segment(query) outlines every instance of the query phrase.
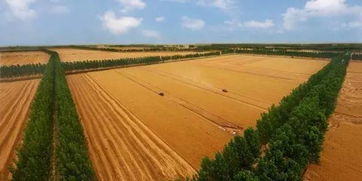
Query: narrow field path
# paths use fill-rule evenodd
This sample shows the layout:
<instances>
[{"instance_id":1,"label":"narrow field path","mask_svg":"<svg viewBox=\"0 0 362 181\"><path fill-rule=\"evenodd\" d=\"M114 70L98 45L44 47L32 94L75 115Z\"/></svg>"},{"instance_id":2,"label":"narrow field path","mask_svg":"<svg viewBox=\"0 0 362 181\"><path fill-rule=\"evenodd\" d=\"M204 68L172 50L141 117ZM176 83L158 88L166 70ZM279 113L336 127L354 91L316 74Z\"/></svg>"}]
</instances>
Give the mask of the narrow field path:
<instances>
[{"instance_id":1,"label":"narrow field path","mask_svg":"<svg viewBox=\"0 0 362 181\"><path fill-rule=\"evenodd\" d=\"M91 158L95 167L99 180L171 180L180 177L191 176L195 171L186 161L170 148L137 118L86 74L81 76L68 76L68 82L73 94L74 99L86 134Z\"/></svg>"},{"instance_id":2,"label":"narrow field path","mask_svg":"<svg viewBox=\"0 0 362 181\"><path fill-rule=\"evenodd\" d=\"M15 155L15 148L19 143L21 139L22 131L25 126L26 121L32 99L35 94L39 81L40 80L29 80L27 81L20 81L4 83L0 83L0 101L2 105L0 107L0 167L0 180L8 180L9 174L8 167Z\"/></svg>"}]
</instances>

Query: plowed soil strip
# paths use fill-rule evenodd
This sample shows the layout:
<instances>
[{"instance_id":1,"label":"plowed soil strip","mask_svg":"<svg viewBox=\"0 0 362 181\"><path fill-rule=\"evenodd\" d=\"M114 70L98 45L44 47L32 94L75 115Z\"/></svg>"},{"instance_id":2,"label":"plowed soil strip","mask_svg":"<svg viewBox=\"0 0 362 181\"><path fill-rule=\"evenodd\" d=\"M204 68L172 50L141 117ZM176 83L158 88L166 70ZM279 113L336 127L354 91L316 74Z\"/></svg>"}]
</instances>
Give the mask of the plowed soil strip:
<instances>
[{"instance_id":1,"label":"plowed soil strip","mask_svg":"<svg viewBox=\"0 0 362 181\"><path fill-rule=\"evenodd\" d=\"M335 112L329 120L329 128L324 143L323 150L321 154L321 161L319 165L310 165L305 175L305 180L320 181L361 180L362 176L362 95L362 62L352 62L349 65L345 81L339 96Z\"/></svg>"},{"instance_id":2,"label":"plowed soil strip","mask_svg":"<svg viewBox=\"0 0 362 181\"><path fill-rule=\"evenodd\" d=\"M14 157L15 153L15 149L19 142L21 137L22 131L24 127L30 105L37 88L39 80L30 80L26 81L21 81L5 83L0 83L0 100L2 104L0 107L0 173L0 180L7 180L9 172L7 168Z\"/></svg>"},{"instance_id":3,"label":"plowed soil strip","mask_svg":"<svg viewBox=\"0 0 362 181\"><path fill-rule=\"evenodd\" d=\"M194 169L182 158L177 153L172 150L149 129L130 112L115 99L107 93L93 81L90 77L84 75L80 77L69 76L68 81L75 99L77 107L81 117L82 123L86 131L91 157L97 171L98 177L102 180L165 180L188 176L194 174Z\"/></svg>"}]
</instances>

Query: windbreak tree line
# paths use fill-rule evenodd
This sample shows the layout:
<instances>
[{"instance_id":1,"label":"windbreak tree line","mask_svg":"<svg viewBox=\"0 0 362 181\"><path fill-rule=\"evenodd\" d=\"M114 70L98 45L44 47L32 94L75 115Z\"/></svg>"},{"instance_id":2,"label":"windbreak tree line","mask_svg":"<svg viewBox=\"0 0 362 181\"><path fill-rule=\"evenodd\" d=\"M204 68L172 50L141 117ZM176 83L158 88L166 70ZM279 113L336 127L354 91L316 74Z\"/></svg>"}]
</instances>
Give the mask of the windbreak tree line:
<instances>
[{"instance_id":1,"label":"windbreak tree line","mask_svg":"<svg viewBox=\"0 0 362 181\"><path fill-rule=\"evenodd\" d=\"M50 166L52 143L53 116L55 100L54 101L55 93L55 88L54 84L55 78L55 60L51 57L45 68L43 76L38 87L30 108L29 119L28 119L24 133L22 145L17 153L18 161L17 159L15 168L11 169L13 180L47 180L49 177L51 167Z\"/></svg>"},{"instance_id":2,"label":"windbreak tree line","mask_svg":"<svg viewBox=\"0 0 362 181\"><path fill-rule=\"evenodd\" d=\"M302 180L302 175L304 171L309 163L315 163L319 161L319 156L328 124L327 119L334 110L337 96L344 80L349 60L350 54L344 54L336 57L320 71L312 76L306 83L302 84L297 88L288 96L283 98L278 106L272 106L267 113L262 114L262 116L257 122L256 129L249 128L244 132L244 136L236 136L226 145L222 151L216 154L214 159L204 158L201 163L201 167L197 174L189 180L200 181L241 181L245 180L250 181L267 181Z\"/></svg>"},{"instance_id":3,"label":"windbreak tree line","mask_svg":"<svg viewBox=\"0 0 362 181\"><path fill-rule=\"evenodd\" d=\"M49 51L49 52L55 60L56 65L55 76L55 90L56 108L55 115L58 128L58 138L59 144L56 148L57 166L61 180L86 180L84 181L97 180L88 154L88 150L82 126L79 119L74 102L65 77L65 73L57 53Z\"/></svg>"},{"instance_id":4,"label":"windbreak tree line","mask_svg":"<svg viewBox=\"0 0 362 181\"><path fill-rule=\"evenodd\" d=\"M160 57L161 56L155 57L133 58L116 59L108 60L92 60L82 61L64 62L62 63L65 70L67 71L80 70L89 69L104 68L118 66L136 65L139 64L151 64L160 63L168 60L172 60L188 58L192 58L206 56L220 55L220 52L209 52L211 53L195 54L183 55L179 55Z\"/></svg>"},{"instance_id":5,"label":"windbreak tree line","mask_svg":"<svg viewBox=\"0 0 362 181\"><path fill-rule=\"evenodd\" d=\"M345 50L351 51L355 50L358 51L362 50L362 44L210 44L206 45L196 45L197 47L196 49L201 51L212 50L234 49L266 49L273 50L271 49L286 50L308 50L329 51L337 51L342 52L347 51Z\"/></svg>"},{"instance_id":6,"label":"windbreak tree line","mask_svg":"<svg viewBox=\"0 0 362 181\"><path fill-rule=\"evenodd\" d=\"M352 57L353 60L362 60L362 54L353 54Z\"/></svg>"},{"instance_id":7,"label":"windbreak tree line","mask_svg":"<svg viewBox=\"0 0 362 181\"><path fill-rule=\"evenodd\" d=\"M148 46L143 49L118 49L113 47L117 47L118 46L102 47L98 47L80 46L71 46L69 47L75 48L89 50L97 50L115 52L150 52L169 51L188 51L192 50L199 51L196 49L181 48L173 47L155 46Z\"/></svg>"},{"instance_id":8,"label":"windbreak tree line","mask_svg":"<svg viewBox=\"0 0 362 181\"><path fill-rule=\"evenodd\" d=\"M307 57L326 58L330 58L338 56L341 53L329 52L314 52L292 51L282 50L272 49L260 48L258 49L247 50L237 49L233 51L236 53L255 54L275 55L292 56L303 57Z\"/></svg>"},{"instance_id":9,"label":"windbreak tree line","mask_svg":"<svg viewBox=\"0 0 362 181\"><path fill-rule=\"evenodd\" d=\"M13 176L13 180L49 180L52 175L51 164L56 164L55 168L58 170L55 172L60 174L55 176L61 180L97 180L89 158L86 142L81 124L65 78L65 74L57 52L47 51L51 56L42 79L38 88L30 110L30 117L25 131L23 144L19 150L15 168L12 169ZM56 135L57 144L53 146L53 137L54 125L59 129ZM55 157L56 163L51 163L52 157ZM52 155L53 150L55 150L56 155Z\"/></svg>"},{"instance_id":10,"label":"windbreak tree line","mask_svg":"<svg viewBox=\"0 0 362 181\"><path fill-rule=\"evenodd\" d=\"M31 75L42 74L44 71L46 67L46 65L44 64L27 64L23 65L12 65L6 66L8 65L0 66L0 78L18 77L23 76L27 76Z\"/></svg>"}]
</instances>

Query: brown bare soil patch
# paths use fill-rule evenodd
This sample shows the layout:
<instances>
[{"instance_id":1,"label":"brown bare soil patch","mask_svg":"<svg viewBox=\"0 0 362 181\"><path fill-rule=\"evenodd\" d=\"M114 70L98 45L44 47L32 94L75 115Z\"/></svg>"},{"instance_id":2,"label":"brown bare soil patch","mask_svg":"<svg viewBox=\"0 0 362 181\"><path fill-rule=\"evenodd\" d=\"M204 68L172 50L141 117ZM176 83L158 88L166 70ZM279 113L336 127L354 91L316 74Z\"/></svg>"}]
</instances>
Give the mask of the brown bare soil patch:
<instances>
[{"instance_id":1,"label":"brown bare soil patch","mask_svg":"<svg viewBox=\"0 0 362 181\"><path fill-rule=\"evenodd\" d=\"M32 99L35 94L39 82L38 78L37 80L31 80L11 82L0 83L0 100L1 104L0 109L0 180L7 180L9 174L8 167L15 155L15 149L21 139L22 132L27 118L28 112Z\"/></svg>"},{"instance_id":2,"label":"brown bare soil patch","mask_svg":"<svg viewBox=\"0 0 362 181\"><path fill-rule=\"evenodd\" d=\"M54 48L53 51L57 51L59 54L62 61L67 62L75 61L94 60L116 59L127 58L134 58L147 57L162 56L183 55L194 54L199 52L184 51L180 51L178 52L174 51L146 52L113 52L109 51L93 50L88 50L69 48Z\"/></svg>"},{"instance_id":3,"label":"brown bare soil patch","mask_svg":"<svg viewBox=\"0 0 362 181\"><path fill-rule=\"evenodd\" d=\"M354 62L352 61L349 66L344 84L339 96L335 112L329 120L329 129L326 135L320 164L316 165L317 164L310 165L305 175L305 180L314 180L328 181L333 180L337 181L342 180L361 180L362 176L362 98L362 62Z\"/></svg>"},{"instance_id":4,"label":"brown bare soil patch","mask_svg":"<svg viewBox=\"0 0 362 181\"><path fill-rule=\"evenodd\" d=\"M36 64L38 63L45 64L47 63L49 59L49 55L44 52L40 51L25 51L23 52L0 52L0 65L15 65L20 64L18 65L29 64Z\"/></svg>"},{"instance_id":5,"label":"brown bare soil patch","mask_svg":"<svg viewBox=\"0 0 362 181\"><path fill-rule=\"evenodd\" d=\"M192 174L194 169L198 169L201 159L205 156L213 156L216 152L221 150L234 134L243 132L245 128L255 126L255 121L271 104L276 103L284 96L289 94L291 90L304 81L312 74L324 66L328 62L311 60L281 58L255 57L236 55L154 65L85 73L67 76L87 137L92 161L101 180L122 178L128 180L167 180ZM151 161L155 156L160 163Z\"/></svg>"}]
</instances>

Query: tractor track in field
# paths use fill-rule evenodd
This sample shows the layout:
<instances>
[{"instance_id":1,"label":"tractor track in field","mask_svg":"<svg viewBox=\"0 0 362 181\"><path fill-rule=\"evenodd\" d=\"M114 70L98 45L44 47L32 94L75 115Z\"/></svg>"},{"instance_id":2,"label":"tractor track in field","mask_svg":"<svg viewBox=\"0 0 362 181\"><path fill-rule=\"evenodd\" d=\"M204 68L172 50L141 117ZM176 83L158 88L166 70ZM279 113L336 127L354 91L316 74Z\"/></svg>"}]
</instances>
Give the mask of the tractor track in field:
<instances>
[{"instance_id":1,"label":"tractor track in field","mask_svg":"<svg viewBox=\"0 0 362 181\"><path fill-rule=\"evenodd\" d=\"M222 93L223 88L217 88L209 86L201 85L194 81L183 76L179 76L168 72L160 71L155 71L148 68L144 68L144 70L170 79L175 80L184 84L204 90L227 98L240 103L250 106L262 111L266 111L267 107L251 103L247 101L236 98L236 96L237 96L254 101L258 102L262 102L262 101L239 94L236 92L228 90L227 94ZM232 96L228 95L229 94L233 95Z\"/></svg>"},{"instance_id":2,"label":"tractor track in field","mask_svg":"<svg viewBox=\"0 0 362 181\"><path fill-rule=\"evenodd\" d=\"M142 81L134 77L132 77L132 75L128 73L116 71L119 74L131 81L155 93L156 94L165 93L164 97L170 101L174 102L190 111L206 120L210 122L214 125L220 128L225 131L227 131L231 133L237 133L242 134L243 128L235 124L230 122L219 116L212 113L193 104L181 98L173 96L172 94L156 86L154 86L144 80Z\"/></svg>"}]
</instances>

